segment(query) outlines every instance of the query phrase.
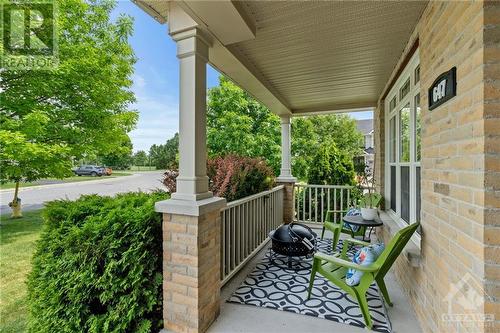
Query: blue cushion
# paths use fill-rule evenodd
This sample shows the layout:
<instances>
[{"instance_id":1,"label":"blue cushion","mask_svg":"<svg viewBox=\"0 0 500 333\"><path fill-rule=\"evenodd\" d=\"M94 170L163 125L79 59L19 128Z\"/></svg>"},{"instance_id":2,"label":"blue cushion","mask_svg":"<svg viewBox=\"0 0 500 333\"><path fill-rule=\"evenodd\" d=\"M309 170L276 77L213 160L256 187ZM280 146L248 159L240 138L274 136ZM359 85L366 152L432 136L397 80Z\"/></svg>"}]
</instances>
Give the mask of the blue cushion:
<instances>
[{"instance_id":1,"label":"blue cushion","mask_svg":"<svg viewBox=\"0 0 500 333\"><path fill-rule=\"evenodd\" d=\"M346 222L344 222L344 224L345 228L355 233L356 232L362 227L359 226L350 224ZM348 210L346 214L348 216L356 216L361 215L361 211L355 208L352 208Z\"/></svg>"},{"instance_id":2,"label":"blue cushion","mask_svg":"<svg viewBox=\"0 0 500 333\"><path fill-rule=\"evenodd\" d=\"M362 266L367 266L375 262L380 255L383 251L385 247L384 243L379 243L364 247L357 251L352 260L353 262ZM346 282L349 286L353 286L358 285L364 272L350 268L349 268L346 275Z\"/></svg>"}]
</instances>

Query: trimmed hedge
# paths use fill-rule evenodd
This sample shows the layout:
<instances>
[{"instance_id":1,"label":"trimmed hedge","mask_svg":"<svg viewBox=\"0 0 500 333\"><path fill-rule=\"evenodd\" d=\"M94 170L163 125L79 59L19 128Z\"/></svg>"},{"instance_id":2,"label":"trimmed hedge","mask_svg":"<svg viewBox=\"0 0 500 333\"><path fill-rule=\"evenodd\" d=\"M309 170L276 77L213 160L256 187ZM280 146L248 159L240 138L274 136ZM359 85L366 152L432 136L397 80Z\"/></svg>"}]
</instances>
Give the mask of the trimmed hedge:
<instances>
[{"instance_id":1,"label":"trimmed hedge","mask_svg":"<svg viewBox=\"0 0 500 333\"><path fill-rule=\"evenodd\" d=\"M29 329L33 332L140 332L160 331L162 324L162 263L161 252L162 244L161 215L154 211L154 202L168 198L168 194L161 192L147 194L138 192L119 195L114 198L94 195L84 196L75 201L60 200L49 203L44 210L44 227L33 258L33 268L28 278L28 295L30 312Z\"/></svg>"}]
</instances>

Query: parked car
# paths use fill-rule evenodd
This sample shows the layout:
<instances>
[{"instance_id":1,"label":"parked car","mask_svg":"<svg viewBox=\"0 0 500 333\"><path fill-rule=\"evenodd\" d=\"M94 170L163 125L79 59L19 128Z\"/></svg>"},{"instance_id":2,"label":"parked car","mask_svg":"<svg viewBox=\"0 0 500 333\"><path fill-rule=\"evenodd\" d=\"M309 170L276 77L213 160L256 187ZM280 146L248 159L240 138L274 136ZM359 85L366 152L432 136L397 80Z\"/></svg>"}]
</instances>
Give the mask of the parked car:
<instances>
[{"instance_id":1,"label":"parked car","mask_svg":"<svg viewBox=\"0 0 500 333\"><path fill-rule=\"evenodd\" d=\"M106 167L102 166L101 168L105 169L104 170L104 175L109 176L112 174L112 169L110 167Z\"/></svg>"},{"instance_id":2,"label":"parked car","mask_svg":"<svg viewBox=\"0 0 500 333\"><path fill-rule=\"evenodd\" d=\"M80 166L74 170L75 175L80 176L87 175L95 177L95 176L99 176L99 177L105 174L105 171L103 167L92 165L82 165Z\"/></svg>"}]
</instances>

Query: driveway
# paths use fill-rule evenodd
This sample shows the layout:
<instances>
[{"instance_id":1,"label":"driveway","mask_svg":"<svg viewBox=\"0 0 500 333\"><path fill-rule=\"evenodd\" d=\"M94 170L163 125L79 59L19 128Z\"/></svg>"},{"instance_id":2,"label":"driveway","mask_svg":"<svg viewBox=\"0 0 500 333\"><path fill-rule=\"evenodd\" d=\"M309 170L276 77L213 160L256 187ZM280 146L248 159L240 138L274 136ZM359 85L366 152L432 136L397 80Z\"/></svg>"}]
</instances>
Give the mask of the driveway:
<instances>
[{"instance_id":1,"label":"driveway","mask_svg":"<svg viewBox=\"0 0 500 333\"><path fill-rule=\"evenodd\" d=\"M146 172L135 172L131 175L108 179L101 179L88 181L38 186L22 188L20 190L19 196L22 200L23 211L32 210L42 208L45 202L65 198L72 200L79 198L82 194L95 194L112 196L119 193L141 190L145 192L164 188L161 182L163 171L148 171ZM4 190L0 191L0 214L5 214L10 213L10 209L7 204L12 200L14 189L10 190Z\"/></svg>"}]
</instances>

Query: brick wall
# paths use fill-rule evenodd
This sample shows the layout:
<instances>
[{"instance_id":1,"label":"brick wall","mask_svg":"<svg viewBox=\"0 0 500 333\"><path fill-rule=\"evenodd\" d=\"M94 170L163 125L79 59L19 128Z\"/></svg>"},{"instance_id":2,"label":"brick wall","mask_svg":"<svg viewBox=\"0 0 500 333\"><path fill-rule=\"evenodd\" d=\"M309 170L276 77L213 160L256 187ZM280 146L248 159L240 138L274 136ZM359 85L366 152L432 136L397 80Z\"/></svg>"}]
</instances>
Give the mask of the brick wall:
<instances>
[{"instance_id":1,"label":"brick wall","mask_svg":"<svg viewBox=\"0 0 500 333\"><path fill-rule=\"evenodd\" d=\"M177 332L205 332L219 314L220 304L220 213L218 209L200 216L191 216L172 214L163 214L163 310L164 326L167 330Z\"/></svg>"},{"instance_id":2,"label":"brick wall","mask_svg":"<svg viewBox=\"0 0 500 333\"><path fill-rule=\"evenodd\" d=\"M278 180L278 185L282 185L284 186L283 193L283 223L286 224L293 222L294 218L294 188L295 182L279 182Z\"/></svg>"},{"instance_id":3,"label":"brick wall","mask_svg":"<svg viewBox=\"0 0 500 333\"><path fill-rule=\"evenodd\" d=\"M484 16L484 130L485 141L484 145L485 153L484 169L485 173L485 188L484 199L485 213L484 220L485 226L484 230L485 252L485 286L486 294L485 312L495 314L497 320L494 327L488 328L492 332L500 332L500 224L500 2L495 1L485 3Z\"/></svg>"},{"instance_id":4,"label":"brick wall","mask_svg":"<svg viewBox=\"0 0 500 333\"><path fill-rule=\"evenodd\" d=\"M415 32L419 39L421 79L422 131L422 159L421 163L422 217L421 267L412 269L404 256L400 256L395 266L396 275L409 296L424 332L465 332L500 331L491 324L485 328L479 323L467 325L451 325L442 319L443 314L452 313L493 313L499 318L498 302L500 295L500 248L500 220L499 216L500 198L500 61L499 32L500 16L499 3L465 2L443 2L431 1L425 10ZM427 109L427 90L439 74L453 67L457 66L457 96L443 105L431 111ZM460 286L461 279L465 284L464 288L480 296L473 309L451 293L453 286ZM383 133L379 133L378 142L383 143ZM375 114L381 118L382 112L380 107ZM384 238L389 238L389 232L385 229ZM446 296L452 296L450 305Z\"/></svg>"}]
</instances>

